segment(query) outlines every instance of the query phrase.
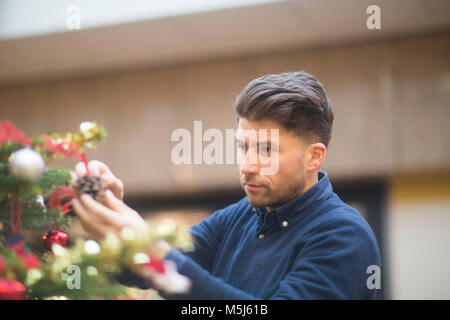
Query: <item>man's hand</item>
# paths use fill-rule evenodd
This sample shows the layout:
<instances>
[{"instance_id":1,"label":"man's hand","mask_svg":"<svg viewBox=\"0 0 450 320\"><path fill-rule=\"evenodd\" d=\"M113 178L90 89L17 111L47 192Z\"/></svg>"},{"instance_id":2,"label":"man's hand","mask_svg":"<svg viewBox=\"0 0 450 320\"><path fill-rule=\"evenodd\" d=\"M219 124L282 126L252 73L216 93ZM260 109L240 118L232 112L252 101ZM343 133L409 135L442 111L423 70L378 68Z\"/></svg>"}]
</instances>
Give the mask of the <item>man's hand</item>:
<instances>
[{"instance_id":1,"label":"man's hand","mask_svg":"<svg viewBox=\"0 0 450 320\"><path fill-rule=\"evenodd\" d=\"M106 184L106 188L112 191L116 198L123 201L124 191L124 187L122 181L116 177L114 175L109 168L105 164L97 160L93 160L88 163L88 167L91 174L96 176L100 176ZM85 166L83 162L79 162L75 167L75 172L78 177L82 177L86 175L86 170Z\"/></svg>"},{"instance_id":2,"label":"man's hand","mask_svg":"<svg viewBox=\"0 0 450 320\"><path fill-rule=\"evenodd\" d=\"M73 208L80 219L83 227L94 239L99 240L103 239L109 232L119 236L122 228L127 227L139 232L147 230L147 224L141 216L134 210L129 207L116 197L114 195L110 190L106 190L105 197L106 206L96 201L90 196L86 194L81 195L80 199L73 199L72 204Z\"/></svg>"}]
</instances>

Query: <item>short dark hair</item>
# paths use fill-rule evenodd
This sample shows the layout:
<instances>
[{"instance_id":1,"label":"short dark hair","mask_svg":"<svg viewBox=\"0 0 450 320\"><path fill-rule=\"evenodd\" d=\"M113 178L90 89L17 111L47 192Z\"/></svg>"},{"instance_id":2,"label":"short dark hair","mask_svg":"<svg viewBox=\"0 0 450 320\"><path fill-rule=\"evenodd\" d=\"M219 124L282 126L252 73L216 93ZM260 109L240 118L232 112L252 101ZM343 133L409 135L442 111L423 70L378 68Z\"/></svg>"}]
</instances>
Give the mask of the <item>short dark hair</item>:
<instances>
[{"instance_id":1,"label":"short dark hair","mask_svg":"<svg viewBox=\"0 0 450 320\"><path fill-rule=\"evenodd\" d=\"M250 81L236 99L236 109L238 116L251 121L272 120L276 121L289 131L294 131L301 137L309 137L317 139L327 147L331 137L332 126L334 117L333 111L333 107L324 90L321 83L315 79L312 75L304 71L266 75Z\"/></svg>"}]
</instances>

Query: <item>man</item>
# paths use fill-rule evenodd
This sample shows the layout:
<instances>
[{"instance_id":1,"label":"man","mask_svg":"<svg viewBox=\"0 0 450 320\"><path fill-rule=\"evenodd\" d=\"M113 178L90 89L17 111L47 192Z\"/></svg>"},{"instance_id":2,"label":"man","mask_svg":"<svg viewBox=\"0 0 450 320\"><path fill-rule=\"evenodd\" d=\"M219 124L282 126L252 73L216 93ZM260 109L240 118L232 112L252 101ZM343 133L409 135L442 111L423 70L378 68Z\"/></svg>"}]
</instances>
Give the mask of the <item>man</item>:
<instances>
[{"instance_id":1,"label":"man","mask_svg":"<svg viewBox=\"0 0 450 320\"><path fill-rule=\"evenodd\" d=\"M193 253L185 254L167 247L165 258L174 261L179 272L189 277L193 285L190 292L174 298L199 299L373 299L376 291L367 287L367 268L372 265L380 266L379 249L371 228L356 210L342 202L332 190L327 174L319 169L324 160L330 139L333 120L333 109L321 84L310 74L302 71L263 76L250 82L236 99L236 109L239 119L239 132L266 130L278 130L278 141L271 141L271 135L258 136L255 144L245 135L237 135L237 142L242 158L239 168L241 184L247 196L238 202L218 211L191 229L196 249ZM110 190L106 195L106 207L86 195L73 202L74 208L87 231L99 239L109 232L118 233L124 225L138 230L146 226L141 217L121 201L123 194L123 185L103 163L91 161L92 172L105 176ZM262 148L268 155L277 154L278 171L263 176L260 171L271 164L250 160L252 154L260 154ZM78 163L76 170L79 175L83 175L82 165Z\"/></svg>"}]
</instances>

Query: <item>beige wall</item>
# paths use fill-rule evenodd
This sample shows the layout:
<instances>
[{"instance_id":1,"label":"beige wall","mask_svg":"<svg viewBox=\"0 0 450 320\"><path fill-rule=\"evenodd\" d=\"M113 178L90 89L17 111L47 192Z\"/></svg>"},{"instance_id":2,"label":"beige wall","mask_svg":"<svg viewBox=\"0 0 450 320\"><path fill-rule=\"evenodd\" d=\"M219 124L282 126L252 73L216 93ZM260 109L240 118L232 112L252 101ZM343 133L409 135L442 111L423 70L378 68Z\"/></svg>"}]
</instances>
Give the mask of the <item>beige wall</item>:
<instances>
[{"instance_id":1,"label":"beige wall","mask_svg":"<svg viewBox=\"0 0 450 320\"><path fill-rule=\"evenodd\" d=\"M170 141L172 130L182 127L193 131L193 120L203 120L203 128L234 128L233 99L248 81L262 74L303 69L315 75L324 85L335 106L335 129L324 168L334 176L347 177L390 174L395 170L438 169L450 169L450 130L447 122L450 117L450 32L435 35L411 37L380 42L240 58L159 69L145 70L122 74L0 88L0 118L12 120L29 135L49 131L76 130L80 121L93 120L105 125L109 135L108 141L96 151L87 155L92 159L97 158L108 163L118 176L122 177L129 193L138 193L188 191L237 186L237 173L235 166L174 166L170 160L170 152L175 143Z\"/></svg>"}]
</instances>

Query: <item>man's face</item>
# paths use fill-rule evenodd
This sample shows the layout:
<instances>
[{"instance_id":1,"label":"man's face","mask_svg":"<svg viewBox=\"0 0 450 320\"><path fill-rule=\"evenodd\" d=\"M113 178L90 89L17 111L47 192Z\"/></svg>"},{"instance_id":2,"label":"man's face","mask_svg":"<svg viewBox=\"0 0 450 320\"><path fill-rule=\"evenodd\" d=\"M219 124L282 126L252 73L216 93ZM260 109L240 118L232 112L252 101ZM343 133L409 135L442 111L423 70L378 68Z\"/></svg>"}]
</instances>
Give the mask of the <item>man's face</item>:
<instances>
[{"instance_id":1,"label":"man's face","mask_svg":"<svg viewBox=\"0 0 450 320\"><path fill-rule=\"evenodd\" d=\"M248 198L249 203L254 206L265 206L269 210L277 207L291 200L302 193L306 183L305 159L304 154L305 146L301 139L292 132L289 132L276 122L271 120L257 121L250 121L244 118L240 118L237 139L240 176L240 182ZM261 174L269 165L266 158L278 161L278 170L270 174ZM278 129L278 141L273 141L271 133L273 129ZM257 132L257 139L251 139L246 132ZM258 133L265 129L268 134L262 135L258 134ZM265 149L267 152L267 157L260 153Z\"/></svg>"}]
</instances>

